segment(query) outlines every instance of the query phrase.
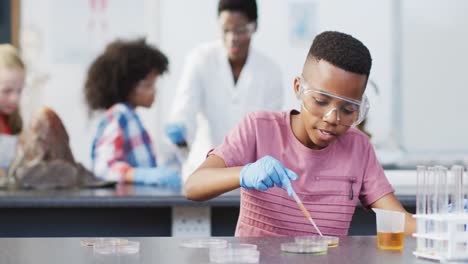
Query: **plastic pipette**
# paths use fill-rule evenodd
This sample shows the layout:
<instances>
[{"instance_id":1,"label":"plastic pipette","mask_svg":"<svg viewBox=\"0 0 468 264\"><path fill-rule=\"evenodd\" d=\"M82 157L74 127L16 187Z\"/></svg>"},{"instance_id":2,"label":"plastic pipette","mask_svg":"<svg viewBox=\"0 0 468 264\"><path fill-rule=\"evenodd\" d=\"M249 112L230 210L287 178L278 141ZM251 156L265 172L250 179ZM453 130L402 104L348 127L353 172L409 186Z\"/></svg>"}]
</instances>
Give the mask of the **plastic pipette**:
<instances>
[{"instance_id":1,"label":"plastic pipette","mask_svg":"<svg viewBox=\"0 0 468 264\"><path fill-rule=\"evenodd\" d=\"M312 218L310 214L305 207L300 199L292 188L292 194L294 199L303 213L305 217L309 220L321 237L323 237L322 233L321 232Z\"/></svg>"}]
</instances>

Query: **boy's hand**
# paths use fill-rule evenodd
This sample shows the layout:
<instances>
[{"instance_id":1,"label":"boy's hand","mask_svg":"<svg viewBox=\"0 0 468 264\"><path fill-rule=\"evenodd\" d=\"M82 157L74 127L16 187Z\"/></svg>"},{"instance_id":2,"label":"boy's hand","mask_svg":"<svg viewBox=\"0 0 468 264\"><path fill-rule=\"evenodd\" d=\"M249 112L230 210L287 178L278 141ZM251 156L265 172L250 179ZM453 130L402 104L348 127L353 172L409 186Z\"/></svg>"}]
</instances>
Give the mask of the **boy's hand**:
<instances>
[{"instance_id":1,"label":"boy's hand","mask_svg":"<svg viewBox=\"0 0 468 264\"><path fill-rule=\"evenodd\" d=\"M240 185L247 189L255 189L264 191L271 188L275 185L281 188L284 184L284 186L287 191L289 196L292 196L293 191L290 180L295 180L298 178L297 174L290 170L284 167L279 161L274 158L270 156L266 156L253 163L249 163L243 167L240 173Z\"/></svg>"}]
</instances>

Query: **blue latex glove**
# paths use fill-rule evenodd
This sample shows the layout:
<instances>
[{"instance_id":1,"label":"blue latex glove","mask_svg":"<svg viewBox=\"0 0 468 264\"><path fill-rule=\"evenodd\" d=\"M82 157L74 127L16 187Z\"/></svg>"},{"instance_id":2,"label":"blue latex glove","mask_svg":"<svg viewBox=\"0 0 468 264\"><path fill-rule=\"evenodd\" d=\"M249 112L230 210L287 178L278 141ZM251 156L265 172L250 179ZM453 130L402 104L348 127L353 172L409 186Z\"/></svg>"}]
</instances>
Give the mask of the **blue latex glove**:
<instances>
[{"instance_id":1,"label":"blue latex glove","mask_svg":"<svg viewBox=\"0 0 468 264\"><path fill-rule=\"evenodd\" d=\"M240 173L240 185L247 189L255 189L264 191L275 186L281 188L284 186L290 197L293 191L290 180L295 180L298 178L297 174L290 170L284 167L279 161L274 158L270 156L266 156L253 163L249 163L243 167Z\"/></svg>"},{"instance_id":2,"label":"blue latex glove","mask_svg":"<svg viewBox=\"0 0 468 264\"><path fill-rule=\"evenodd\" d=\"M181 144L185 142L186 142L185 136L186 130L184 125L180 123L173 123L165 126L165 132L167 136L173 144Z\"/></svg>"},{"instance_id":3,"label":"blue latex glove","mask_svg":"<svg viewBox=\"0 0 468 264\"><path fill-rule=\"evenodd\" d=\"M178 171L168 167L164 166L161 166L153 168L135 168L133 178L135 183L143 184L148 185L157 185L166 186L177 187L181 185L181 179Z\"/></svg>"}]
</instances>

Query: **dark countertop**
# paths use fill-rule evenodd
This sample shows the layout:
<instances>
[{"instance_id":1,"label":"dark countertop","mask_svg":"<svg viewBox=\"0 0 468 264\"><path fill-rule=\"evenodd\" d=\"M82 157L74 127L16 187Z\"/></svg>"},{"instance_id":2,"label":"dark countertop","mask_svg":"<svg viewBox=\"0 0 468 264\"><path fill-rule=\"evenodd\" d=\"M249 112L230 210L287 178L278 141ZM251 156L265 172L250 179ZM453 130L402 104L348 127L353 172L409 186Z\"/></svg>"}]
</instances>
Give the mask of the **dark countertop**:
<instances>
[{"instance_id":1,"label":"dark countertop","mask_svg":"<svg viewBox=\"0 0 468 264\"><path fill-rule=\"evenodd\" d=\"M183 195L180 189L173 189L147 186L129 185L118 185L114 188L85 189L59 190L0 190L0 208L17 208L26 207L30 208L57 207L85 207L89 208L98 207L165 207L169 205L218 206L239 205L239 190L232 191L206 202L194 202L186 199Z\"/></svg>"},{"instance_id":2,"label":"dark countertop","mask_svg":"<svg viewBox=\"0 0 468 264\"><path fill-rule=\"evenodd\" d=\"M180 243L188 238L168 238L152 237L150 238L131 238L129 240L140 241L140 253L131 255L106 255L94 254L92 248L80 246L80 238L0 238L0 262L5 264L14 263L54 264L59 263L77 264L88 263L128 263L132 264L167 263L209 263L208 249L188 249L180 247ZM223 239L233 242L252 243L257 245L260 252L260 263L334 263L338 264L345 263L379 263L383 264L418 263L435 263L430 261L417 258L411 254L415 249L415 238L406 237L404 251L388 251L376 249L376 236L357 237L344 237L340 239L340 245L335 248L329 248L327 255L318 255L281 253L280 248L281 243L293 241L293 238L240 238L228 237Z\"/></svg>"},{"instance_id":3,"label":"dark countertop","mask_svg":"<svg viewBox=\"0 0 468 264\"><path fill-rule=\"evenodd\" d=\"M72 190L50 190L46 191L34 190L0 190L0 208L59 208L63 207L70 208L78 207L93 208L97 208L104 207L108 208L117 207L156 207L179 206L239 206L240 197L239 196L240 190L235 190L205 202L194 202L186 199L182 194L180 189L171 189L146 186L130 185L118 185L114 188ZM406 194L396 195L404 206L415 206L415 196Z\"/></svg>"}]
</instances>

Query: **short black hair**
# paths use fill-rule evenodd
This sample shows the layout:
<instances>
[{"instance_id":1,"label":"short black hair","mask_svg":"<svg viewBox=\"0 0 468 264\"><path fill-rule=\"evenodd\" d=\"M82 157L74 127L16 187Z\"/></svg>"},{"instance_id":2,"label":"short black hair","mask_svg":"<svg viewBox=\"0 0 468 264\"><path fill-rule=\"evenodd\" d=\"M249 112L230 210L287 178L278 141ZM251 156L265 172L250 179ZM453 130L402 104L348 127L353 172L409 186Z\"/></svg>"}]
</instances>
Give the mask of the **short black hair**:
<instances>
[{"instance_id":1,"label":"short black hair","mask_svg":"<svg viewBox=\"0 0 468 264\"><path fill-rule=\"evenodd\" d=\"M362 42L350 35L335 31L325 31L316 36L312 44L307 57L312 57L318 60L324 60L342 69L353 73L362 74L369 76L372 63L372 59L369 50Z\"/></svg>"},{"instance_id":2,"label":"short black hair","mask_svg":"<svg viewBox=\"0 0 468 264\"><path fill-rule=\"evenodd\" d=\"M250 22L257 22L258 17L256 0L220 0L218 4L218 17L222 11L236 11L245 14L249 21Z\"/></svg>"},{"instance_id":3,"label":"short black hair","mask_svg":"<svg viewBox=\"0 0 468 264\"><path fill-rule=\"evenodd\" d=\"M127 102L130 94L136 87L138 82L144 79L151 72L156 71L159 75L165 73L168 68L168 58L160 51L157 48L146 43L145 39L137 39L128 41L121 40L117 40L109 44L103 53L96 58L89 68L85 85L85 98L90 110L107 109L116 103Z\"/></svg>"}]
</instances>

